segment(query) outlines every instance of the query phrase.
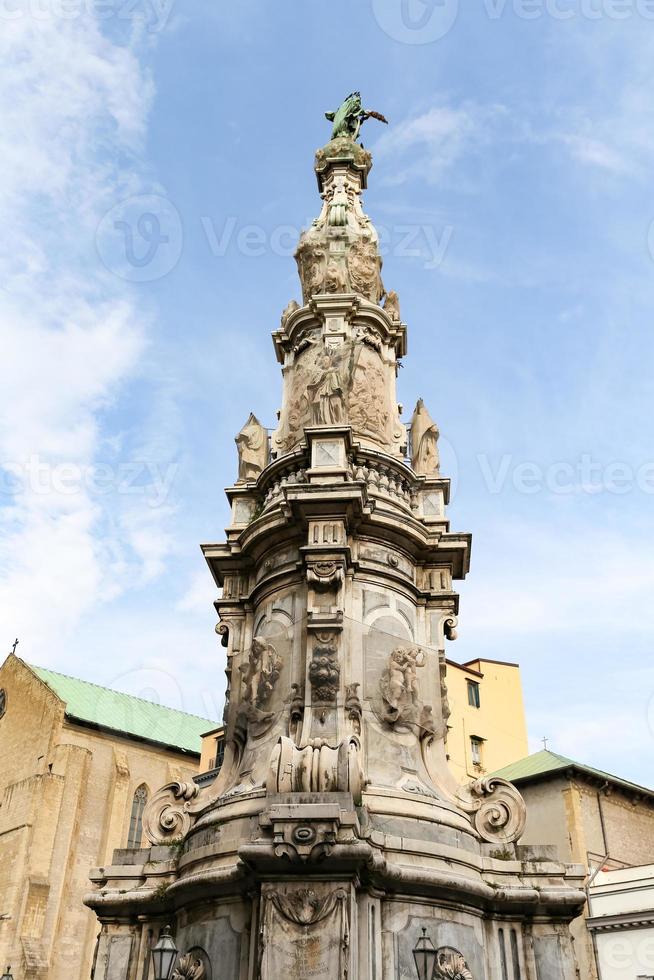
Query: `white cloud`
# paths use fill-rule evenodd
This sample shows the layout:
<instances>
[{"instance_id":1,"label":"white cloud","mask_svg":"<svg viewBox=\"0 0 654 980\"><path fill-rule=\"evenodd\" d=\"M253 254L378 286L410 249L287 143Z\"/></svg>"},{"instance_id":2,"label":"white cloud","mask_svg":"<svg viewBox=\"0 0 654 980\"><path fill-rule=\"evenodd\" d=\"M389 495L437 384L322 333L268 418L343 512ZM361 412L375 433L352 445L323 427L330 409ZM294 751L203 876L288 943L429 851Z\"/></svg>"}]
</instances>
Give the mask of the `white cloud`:
<instances>
[{"instance_id":1,"label":"white cloud","mask_svg":"<svg viewBox=\"0 0 654 980\"><path fill-rule=\"evenodd\" d=\"M633 172L633 168L625 157L616 149L600 139L581 134L569 134L561 137L562 142L568 146L574 159L583 164L588 164L611 172L615 174L626 174Z\"/></svg>"},{"instance_id":2,"label":"white cloud","mask_svg":"<svg viewBox=\"0 0 654 980\"><path fill-rule=\"evenodd\" d=\"M183 612L204 614L212 608L212 604L218 596L219 592L208 569L204 567L194 574L186 590L178 602L176 607Z\"/></svg>"},{"instance_id":3,"label":"white cloud","mask_svg":"<svg viewBox=\"0 0 654 980\"><path fill-rule=\"evenodd\" d=\"M489 128L505 114L502 106L480 107L467 102L458 107L444 105L434 106L423 113L403 120L381 135L375 146L374 152L375 160L388 165L388 161L396 161L396 166L384 183L402 183L410 177L420 176L430 182L436 182L460 160L465 154L479 145L486 139Z\"/></svg>"},{"instance_id":4,"label":"white cloud","mask_svg":"<svg viewBox=\"0 0 654 980\"><path fill-rule=\"evenodd\" d=\"M547 528L538 523L505 522L496 534L488 526L484 530L484 543L488 555L493 555L493 569L478 570L465 598L465 618L469 628L482 635L520 635L614 631L619 626L622 636L633 630L654 631L654 609L649 599L654 573L654 557L642 547L639 533L631 535L626 526L623 534L612 533L604 528L585 528L579 524L556 523L552 512ZM507 593L512 597L507 610Z\"/></svg>"},{"instance_id":5,"label":"white cloud","mask_svg":"<svg viewBox=\"0 0 654 980\"><path fill-rule=\"evenodd\" d=\"M0 472L4 477L0 494L0 635L21 637L23 654L38 661L46 650L60 649L85 612L139 580L159 575L169 548L164 526L170 508L148 509L143 502L113 492L100 496L88 487L101 448L106 449L103 414L114 407L125 385L136 369L145 344L148 319L125 284L107 272L98 260L93 239L99 221L111 204L144 186L139 154L154 88L135 48L114 43L104 36L90 13L69 20L52 12L36 18L25 4L14 19L3 20L0 36L0 156L4 163L0 188L0 216L5 232L0 250L0 330L3 354L0 370Z\"/></svg>"}]
</instances>

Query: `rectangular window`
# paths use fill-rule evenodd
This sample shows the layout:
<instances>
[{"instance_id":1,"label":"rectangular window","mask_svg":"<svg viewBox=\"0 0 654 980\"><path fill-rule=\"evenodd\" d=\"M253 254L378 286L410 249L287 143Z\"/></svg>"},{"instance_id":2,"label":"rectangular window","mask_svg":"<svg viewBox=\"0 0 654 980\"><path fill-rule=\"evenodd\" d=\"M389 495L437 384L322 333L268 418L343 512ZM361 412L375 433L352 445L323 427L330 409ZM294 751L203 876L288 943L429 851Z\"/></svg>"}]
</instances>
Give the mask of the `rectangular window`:
<instances>
[{"instance_id":1,"label":"rectangular window","mask_svg":"<svg viewBox=\"0 0 654 980\"><path fill-rule=\"evenodd\" d=\"M480 686L478 682L467 680L468 700L468 704L473 707L478 708L480 707Z\"/></svg>"},{"instance_id":2,"label":"rectangular window","mask_svg":"<svg viewBox=\"0 0 654 980\"><path fill-rule=\"evenodd\" d=\"M214 768L219 769L221 768L224 760L225 750L225 739L223 735L217 740L216 747L217 751L214 766Z\"/></svg>"},{"instance_id":3,"label":"rectangular window","mask_svg":"<svg viewBox=\"0 0 654 980\"><path fill-rule=\"evenodd\" d=\"M477 737L471 737L470 741L472 761L475 766L482 766L482 752L483 740Z\"/></svg>"}]
</instances>

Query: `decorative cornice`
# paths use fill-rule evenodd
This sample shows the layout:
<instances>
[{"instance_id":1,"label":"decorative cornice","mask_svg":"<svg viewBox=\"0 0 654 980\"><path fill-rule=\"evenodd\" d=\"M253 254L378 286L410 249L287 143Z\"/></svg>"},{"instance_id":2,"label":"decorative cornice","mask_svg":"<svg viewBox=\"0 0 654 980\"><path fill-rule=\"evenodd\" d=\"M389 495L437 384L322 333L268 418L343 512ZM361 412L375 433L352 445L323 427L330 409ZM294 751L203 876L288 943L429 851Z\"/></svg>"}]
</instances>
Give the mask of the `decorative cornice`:
<instances>
[{"instance_id":1,"label":"decorative cornice","mask_svg":"<svg viewBox=\"0 0 654 980\"><path fill-rule=\"evenodd\" d=\"M609 916L589 916L586 920L586 924L589 930L595 932L600 932L641 929L654 927L654 909Z\"/></svg>"}]
</instances>

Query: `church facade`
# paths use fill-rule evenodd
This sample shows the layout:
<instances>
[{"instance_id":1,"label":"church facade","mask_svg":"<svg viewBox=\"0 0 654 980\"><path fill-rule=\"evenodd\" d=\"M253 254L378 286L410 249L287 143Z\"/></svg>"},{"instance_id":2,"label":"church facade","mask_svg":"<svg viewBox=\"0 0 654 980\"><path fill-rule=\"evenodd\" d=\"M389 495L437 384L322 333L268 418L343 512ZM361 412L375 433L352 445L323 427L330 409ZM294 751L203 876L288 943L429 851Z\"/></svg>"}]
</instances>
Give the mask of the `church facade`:
<instances>
[{"instance_id":1,"label":"church facade","mask_svg":"<svg viewBox=\"0 0 654 980\"><path fill-rule=\"evenodd\" d=\"M174 980L272 980L317 977L332 980L577 980L569 925L583 907L582 872L535 846L520 846L527 810L518 790L506 780L484 776L461 783L448 764L447 645L456 639L459 600L455 584L469 572L471 536L451 529L446 514L450 483L440 470L437 426L420 400L408 427L402 420L396 394L396 375L408 341L397 294L383 286L377 233L361 202L373 160L356 139L364 113L353 95L335 115L332 140L315 155L321 210L296 249L302 301L290 301L272 338L284 381L278 427L269 435L252 413L238 437L239 480L227 490L232 516L225 543L204 546L205 559L222 596L216 603L227 662L224 763L210 785L172 780L147 803L143 825L153 847L136 856L117 852L112 865L92 871L94 889L87 899L102 925L94 980L139 980L151 976L151 948L167 926L178 951Z\"/></svg>"},{"instance_id":2,"label":"church facade","mask_svg":"<svg viewBox=\"0 0 654 980\"><path fill-rule=\"evenodd\" d=\"M97 920L82 901L88 889L88 865L109 863L116 847L137 855L145 842L142 823L145 805L163 782L191 779L198 770L201 737L211 722L31 665L11 654L0 668L0 962L16 980L67 980L90 977L98 931Z\"/></svg>"}]
</instances>

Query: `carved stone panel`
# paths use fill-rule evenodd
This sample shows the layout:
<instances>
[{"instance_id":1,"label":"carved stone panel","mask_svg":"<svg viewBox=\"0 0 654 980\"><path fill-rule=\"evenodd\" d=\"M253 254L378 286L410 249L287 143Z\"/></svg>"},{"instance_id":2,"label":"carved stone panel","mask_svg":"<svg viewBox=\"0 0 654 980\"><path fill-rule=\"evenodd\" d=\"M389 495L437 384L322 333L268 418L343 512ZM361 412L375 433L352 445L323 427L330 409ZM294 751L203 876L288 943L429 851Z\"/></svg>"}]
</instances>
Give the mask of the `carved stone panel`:
<instances>
[{"instance_id":1,"label":"carved stone panel","mask_svg":"<svg viewBox=\"0 0 654 980\"><path fill-rule=\"evenodd\" d=\"M384 358L379 334L367 323L355 328L353 340L327 334L325 342L315 337L297 342L295 359L286 367L284 380L285 396L279 426L273 436L273 449L286 454L302 439L304 427L351 424L355 432L386 448L397 447L405 436L394 395L394 362Z\"/></svg>"},{"instance_id":2,"label":"carved stone panel","mask_svg":"<svg viewBox=\"0 0 654 980\"><path fill-rule=\"evenodd\" d=\"M310 887L292 885L266 886L262 889L262 909L260 937L260 980L303 980L307 978L345 980L350 974L350 900L347 890L325 883L317 883Z\"/></svg>"}]
</instances>

